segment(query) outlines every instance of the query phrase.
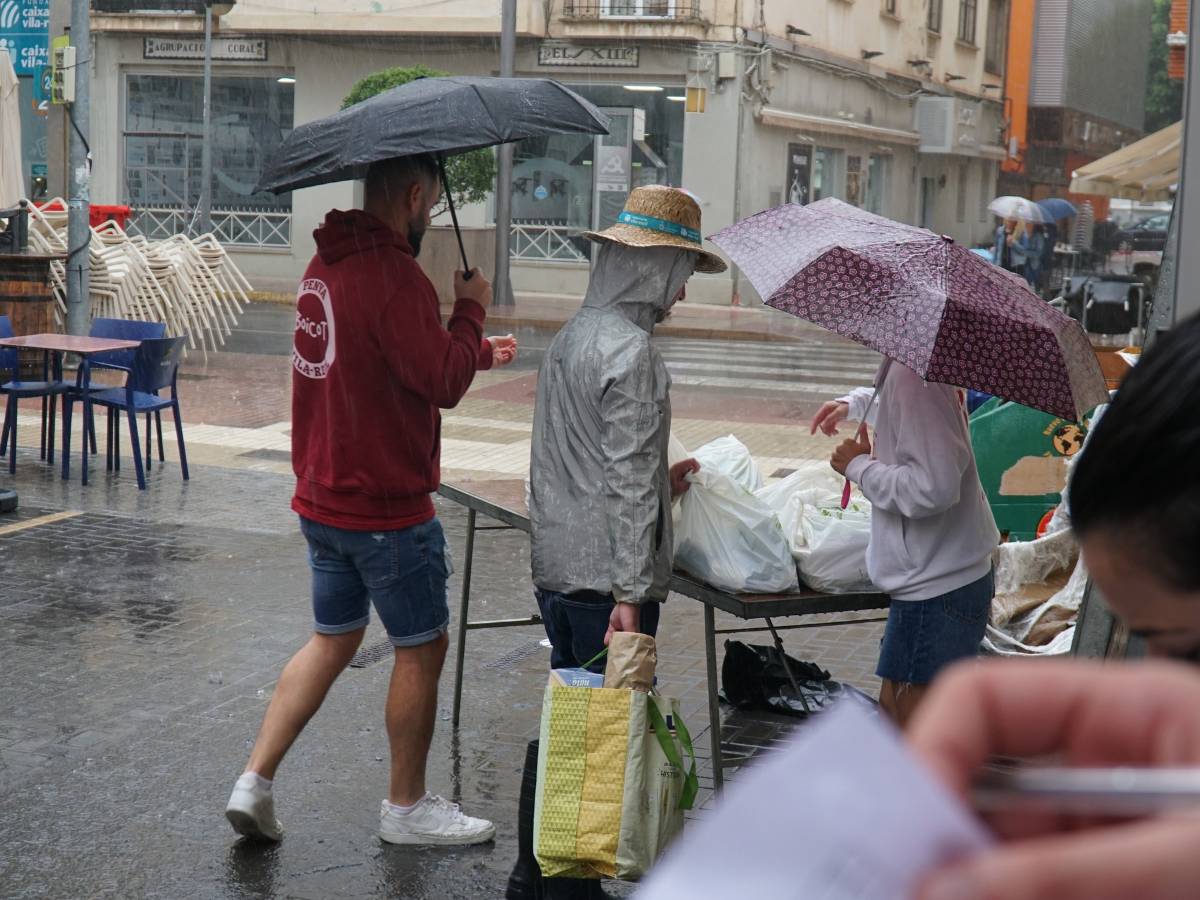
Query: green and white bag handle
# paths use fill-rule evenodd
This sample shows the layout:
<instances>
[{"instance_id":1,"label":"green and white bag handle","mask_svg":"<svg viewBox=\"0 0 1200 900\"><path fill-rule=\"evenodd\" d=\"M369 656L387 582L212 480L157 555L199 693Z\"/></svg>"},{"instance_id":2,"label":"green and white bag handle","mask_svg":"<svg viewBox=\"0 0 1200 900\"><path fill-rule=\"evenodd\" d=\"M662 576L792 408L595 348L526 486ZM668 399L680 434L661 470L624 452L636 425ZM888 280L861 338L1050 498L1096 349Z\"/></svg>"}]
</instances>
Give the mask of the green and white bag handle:
<instances>
[{"instance_id":1,"label":"green and white bag handle","mask_svg":"<svg viewBox=\"0 0 1200 900\"><path fill-rule=\"evenodd\" d=\"M689 731L677 711L673 716L679 743L687 752L690 759L690 766L685 770L681 753L667 726L665 719L655 703L649 702L647 706L649 720L661 747L668 760L682 772L686 772L678 808L685 811L692 809L699 789L696 760L693 743Z\"/></svg>"}]
</instances>

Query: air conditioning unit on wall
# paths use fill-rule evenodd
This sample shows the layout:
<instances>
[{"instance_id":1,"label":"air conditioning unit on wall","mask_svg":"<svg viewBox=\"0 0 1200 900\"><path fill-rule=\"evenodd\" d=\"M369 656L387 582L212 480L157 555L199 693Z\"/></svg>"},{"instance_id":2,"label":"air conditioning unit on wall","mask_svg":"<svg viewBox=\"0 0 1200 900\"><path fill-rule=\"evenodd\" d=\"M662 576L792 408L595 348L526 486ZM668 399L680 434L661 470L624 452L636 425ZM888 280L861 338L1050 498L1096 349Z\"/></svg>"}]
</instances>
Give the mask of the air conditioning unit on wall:
<instances>
[{"instance_id":1,"label":"air conditioning unit on wall","mask_svg":"<svg viewBox=\"0 0 1200 900\"><path fill-rule=\"evenodd\" d=\"M948 154L956 151L956 97L918 97L916 104L916 129L920 135L919 153Z\"/></svg>"},{"instance_id":2,"label":"air conditioning unit on wall","mask_svg":"<svg viewBox=\"0 0 1200 900\"><path fill-rule=\"evenodd\" d=\"M980 126L980 104L958 97L919 97L916 104L916 127L921 139L919 152L929 154L953 154L971 156L978 156L980 152L979 130Z\"/></svg>"}]
</instances>

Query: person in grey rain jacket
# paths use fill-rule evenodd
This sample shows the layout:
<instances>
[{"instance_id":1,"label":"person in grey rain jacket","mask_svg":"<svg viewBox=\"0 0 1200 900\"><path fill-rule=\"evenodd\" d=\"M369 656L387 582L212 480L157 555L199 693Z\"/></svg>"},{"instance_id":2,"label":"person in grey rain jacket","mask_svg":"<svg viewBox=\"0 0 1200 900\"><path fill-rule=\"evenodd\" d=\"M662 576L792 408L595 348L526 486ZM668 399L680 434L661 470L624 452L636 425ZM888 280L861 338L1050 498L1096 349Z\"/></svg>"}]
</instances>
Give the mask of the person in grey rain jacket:
<instances>
[{"instance_id":1,"label":"person in grey rain jacket","mask_svg":"<svg viewBox=\"0 0 1200 900\"><path fill-rule=\"evenodd\" d=\"M668 466L670 427L669 375L650 335L684 293L692 272L724 272L725 262L702 248L699 205L689 193L661 185L634 189L614 227L586 235L600 244L583 306L551 341L539 372L531 448L529 504L532 536L532 581L551 648L551 668L581 667L595 658L615 630L655 634L672 567L672 496L686 490L686 474L699 468L690 458ZM519 857L505 897L603 898L598 881L541 878L531 848L537 753L535 741L530 746L522 785L519 830ZM603 672L603 660L591 665Z\"/></svg>"}]
</instances>

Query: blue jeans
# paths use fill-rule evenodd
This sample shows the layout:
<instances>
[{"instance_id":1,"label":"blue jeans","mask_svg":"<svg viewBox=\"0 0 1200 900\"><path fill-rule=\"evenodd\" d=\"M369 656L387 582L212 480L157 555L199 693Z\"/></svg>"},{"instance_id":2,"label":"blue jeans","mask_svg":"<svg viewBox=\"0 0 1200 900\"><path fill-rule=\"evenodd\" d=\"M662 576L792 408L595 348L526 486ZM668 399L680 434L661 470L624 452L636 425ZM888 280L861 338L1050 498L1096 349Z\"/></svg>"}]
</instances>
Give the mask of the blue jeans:
<instances>
[{"instance_id":1,"label":"blue jeans","mask_svg":"<svg viewBox=\"0 0 1200 900\"><path fill-rule=\"evenodd\" d=\"M535 593L547 635L552 645L551 668L579 668L598 654L604 647L604 639L614 605L613 596L590 591L575 592L568 594L537 589ZM639 631L653 637L657 632L660 610L660 603L645 603L641 608ZM602 658L591 665L591 669L598 673L603 673L605 662Z\"/></svg>"},{"instance_id":2,"label":"blue jeans","mask_svg":"<svg viewBox=\"0 0 1200 900\"><path fill-rule=\"evenodd\" d=\"M990 572L977 581L937 597L921 601L891 601L876 674L893 682L922 685L930 683L941 669L958 660L976 656L985 632L994 595L994 573Z\"/></svg>"},{"instance_id":3,"label":"blue jeans","mask_svg":"<svg viewBox=\"0 0 1200 900\"><path fill-rule=\"evenodd\" d=\"M328 635L344 634L365 627L370 621L370 608L373 603L393 646L410 647L431 642L448 631L447 579L452 569L442 526L436 518L405 529L379 532L349 531L300 517L301 530L307 540L312 579L312 600L315 632Z\"/></svg>"}]
</instances>

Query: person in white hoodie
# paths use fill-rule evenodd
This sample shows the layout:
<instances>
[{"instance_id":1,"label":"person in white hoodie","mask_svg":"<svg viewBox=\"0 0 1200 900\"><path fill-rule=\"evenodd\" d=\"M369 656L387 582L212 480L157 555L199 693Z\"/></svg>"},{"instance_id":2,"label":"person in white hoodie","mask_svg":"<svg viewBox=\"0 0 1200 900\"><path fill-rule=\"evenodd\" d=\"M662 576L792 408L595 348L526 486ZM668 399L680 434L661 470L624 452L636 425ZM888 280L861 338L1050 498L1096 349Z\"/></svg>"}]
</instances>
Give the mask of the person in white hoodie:
<instances>
[{"instance_id":1,"label":"person in white hoodie","mask_svg":"<svg viewBox=\"0 0 1200 900\"><path fill-rule=\"evenodd\" d=\"M846 396L824 404L813 419L811 430L834 435L841 420L864 420L875 426L874 447L862 428L856 437L844 440L831 457L831 466L858 486L872 505L871 535L867 553L868 573L877 587L892 599L876 671L882 681L880 705L901 727L907 722L929 683L942 668L959 659L975 655L985 631L994 593L992 556L1000 536L979 479L961 391L951 386L928 382L900 363L885 361L877 377L878 397L868 413L873 388L858 388Z\"/></svg>"}]
</instances>

